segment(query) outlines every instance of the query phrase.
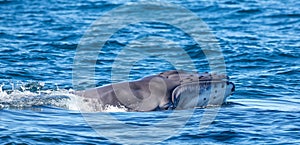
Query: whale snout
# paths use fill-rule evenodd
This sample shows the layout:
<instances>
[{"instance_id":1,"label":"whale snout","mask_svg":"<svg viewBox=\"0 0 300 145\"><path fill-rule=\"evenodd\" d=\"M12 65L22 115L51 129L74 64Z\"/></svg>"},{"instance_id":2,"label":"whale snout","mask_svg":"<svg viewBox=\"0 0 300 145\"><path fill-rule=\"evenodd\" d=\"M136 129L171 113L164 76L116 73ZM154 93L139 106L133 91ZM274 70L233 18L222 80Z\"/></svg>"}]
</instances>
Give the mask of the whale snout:
<instances>
[{"instance_id":1,"label":"whale snout","mask_svg":"<svg viewBox=\"0 0 300 145\"><path fill-rule=\"evenodd\" d=\"M231 85L233 86L231 90L233 93L235 91L235 87L234 83L230 82Z\"/></svg>"},{"instance_id":2,"label":"whale snout","mask_svg":"<svg viewBox=\"0 0 300 145\"><path fill-rule=\"evenodd\" d=\"M234 83L230 82L227 82L227 85L230 89L231 87L231 92L233 93L235 91L235 87Z\"/></svg>"}]
</instances>

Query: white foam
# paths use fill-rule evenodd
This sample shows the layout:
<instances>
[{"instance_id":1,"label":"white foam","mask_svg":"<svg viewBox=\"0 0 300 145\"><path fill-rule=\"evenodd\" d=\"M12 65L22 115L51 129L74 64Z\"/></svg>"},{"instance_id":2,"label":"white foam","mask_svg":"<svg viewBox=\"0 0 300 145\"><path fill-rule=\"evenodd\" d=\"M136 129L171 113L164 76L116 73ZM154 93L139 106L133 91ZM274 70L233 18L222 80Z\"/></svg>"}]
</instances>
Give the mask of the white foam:
<instances>
[{"instance_id":1,"label":"white foam","mask_svg":"<svg viewBox=\"0 0 300 145\"><path fill-rule=\"evenodd\" d=\"M70 98L66 103L66 105L69 110L79 111L83 113L98 112L124 112L128 111L126 107L120 105L120 107L118 106L108 105L102 106L104 105L100 103L97 98L83 98L83 97L72 94L69 94L69 98Z\"/></svg>"}]
</instances>

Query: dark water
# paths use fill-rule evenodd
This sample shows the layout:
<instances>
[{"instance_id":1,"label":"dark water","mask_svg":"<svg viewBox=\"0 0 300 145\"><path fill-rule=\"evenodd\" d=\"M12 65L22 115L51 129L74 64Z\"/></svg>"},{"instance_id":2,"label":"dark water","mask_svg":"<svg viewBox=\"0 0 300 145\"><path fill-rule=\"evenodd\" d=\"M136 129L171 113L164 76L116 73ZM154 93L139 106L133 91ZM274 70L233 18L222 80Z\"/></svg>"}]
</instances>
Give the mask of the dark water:
<instances>
[{"instance_id":1,"label":"dark water","mask_svg":"<svg viewBox=\"0 0 300 145\"><path fill-rule=\"evenodd\" d=\"M199 130L199 123L205 109L196 109L192 117L183 128L160 143L167 144L300 144L300 77L299 73L300 39L299 35L300 31L300 2L296 0L278 0L262 1L256 0L234 1L224 0L216 1L212 0L202 1L192 0L188 1L168 1L186 8L198 15L210 28L220 43L226 64L226 71L236 85L236 93L228 99L228 103L219 109L216 117L210 126L204 130ZM117 142L100 135L87 123L80 112L76 110L64 96L68 96L68 89L72 88L72 68L77 46L85 32L93 22L106 12L125 3L126 1L62 1L12 1L0 0L0 82L4 83L3 90L7 93L1 92L0 129L0 144L109 144ZM115 33L107 43L97 62L95 77L98 86L110 83L110 68L117 53L115 50L122 48L131 41L141 37L150 36L159 36L180 42L195 62L198 71L210 71L204 55L194 41L180 30L169 25L156 23L141 23L131 25ZM168 70L174 68L169 62L151 58L145 58L134 65L130 74L130 79L137 79L146 75ZM152 112L148 113L118 112L112 114L121 120L137 125L141 131L139 138L143 135L143 123L153 124L164 118L168 112ZM27 86L28 91L22 92L15 90L26 83L32 86L40 86L34 82L44 83L43 92L51 92L46 97L38 94L36 88ZM131 141L138 140L132 137ZM29 90L36 92L30 94ZM107 126L113 128L114 124ZM122 127L118 126L121 132ZM184 111L180 113L184 115Z\"/></svg>"}]
</instances>

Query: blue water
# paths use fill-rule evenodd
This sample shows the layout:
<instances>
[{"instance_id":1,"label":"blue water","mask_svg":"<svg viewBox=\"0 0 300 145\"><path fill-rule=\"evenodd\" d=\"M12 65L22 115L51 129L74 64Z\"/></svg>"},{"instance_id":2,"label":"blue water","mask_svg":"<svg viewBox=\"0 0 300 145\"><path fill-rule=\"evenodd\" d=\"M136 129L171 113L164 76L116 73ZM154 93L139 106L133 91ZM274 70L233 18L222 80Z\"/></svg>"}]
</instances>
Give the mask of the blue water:
<instances>
[{"instance_id":1,"label":"blue water","mask_svg":"<svg viewBox=\"0 0 300 145\"><path fill-rule=\"evenodd\" d=\"M199 130L199 123L206 109L196 109L191 118L179 131L172 134L158 144L300 144L300 72L299 60L300 52L300 8L299 0L270 0L266 1L254 0L235 1L223 0L187 0L185 1L167 1L181 6L192 11L206 23L218 40L222 50L226 64L226 71L236 86L236 92L228 99L228 103L219 109L216 117L209 127L204 130ZM4 84L0 97L0 144L119 144L116 140L109 138L97 133L85 120L82 114L77 110L71 107L66 98L69 90L73 88L72 81L72 68L77 46L85 32L93 22L103 14L129 1L71 1L20 1L0 0L0 83ZM153 23L141 23L131 25L118 31L111 38L100 55L96 65L95 77L97 86L111 83L110 69L118 49L122 48L131 41L141 37L150 36L159 36L180 42L195 62L198 72L209 71L208 64L203 53L198 51L199 47L190 37L179 30L169 25ZM143 126L156 123L165 118L169 112L117 112L112 113L115 117L130 124L135 124L141 132L139 137L130 139L132 143L143 135ZM137 79L151 74L175 68L168 62L160 60L154 57L141 60L134 65L130 74L130 79ZM35 90L29 90L24 92L15 90L26 84L32 84L37 82L45 85L41 90L58 94L51 97L40 94ZM109 122L103 126L119 129L122 133L122 127ZM184 115L184 111L178 113Z\"/></svg>"}]
</instances>

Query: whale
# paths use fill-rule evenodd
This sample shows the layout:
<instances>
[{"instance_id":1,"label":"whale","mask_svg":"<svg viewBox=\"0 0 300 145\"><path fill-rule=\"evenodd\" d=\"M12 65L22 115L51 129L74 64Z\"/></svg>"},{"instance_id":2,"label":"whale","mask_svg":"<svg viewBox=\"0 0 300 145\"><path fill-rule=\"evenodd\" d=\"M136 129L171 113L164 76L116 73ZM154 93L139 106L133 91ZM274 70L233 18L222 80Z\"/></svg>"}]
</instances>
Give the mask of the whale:
<instances>
[{"instance_id":1,"label":"whale","mask_svg":"<svg viewBox=\"0 0 300 145\"><path fill-rule=\"evenodd\" d=\"M179 70L172 70L148 76L141 79L133 81L116 83L99 87L78 91L75 92L76 95L83 97L85 102L89 102L91 104L97 104L95 109L99 111L108 106L123 107L130 111L137 111L141 112L169 110L178 110L191 109L199 107L219 106L226 102L227 97L234 93L235 89L234 83L230 81L228 76L224 74L210 73L206 72L202 73L194 72L190 72Z\"/></svg>"}]
</instances>

